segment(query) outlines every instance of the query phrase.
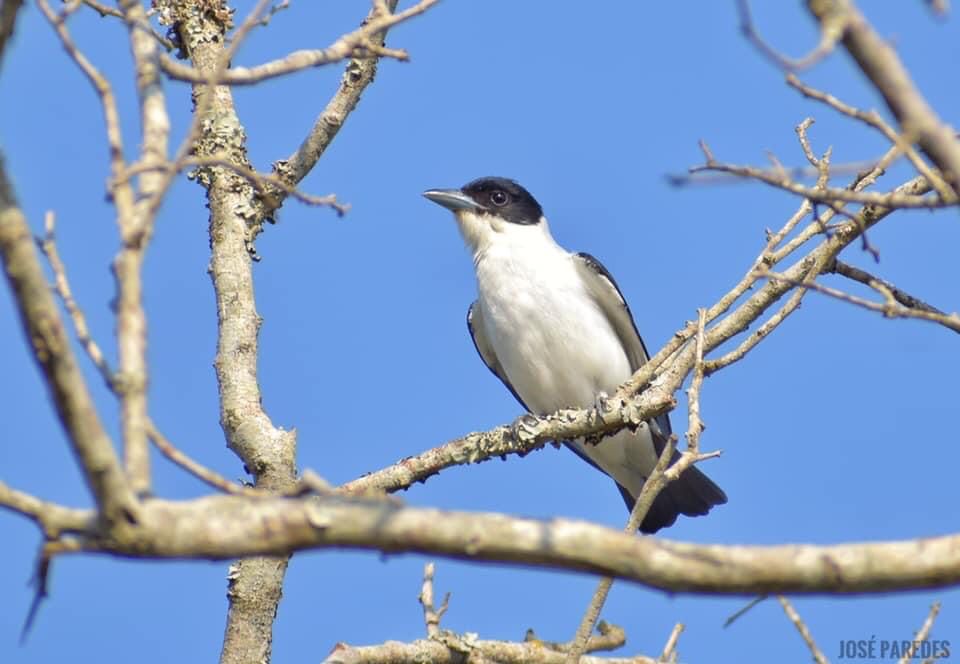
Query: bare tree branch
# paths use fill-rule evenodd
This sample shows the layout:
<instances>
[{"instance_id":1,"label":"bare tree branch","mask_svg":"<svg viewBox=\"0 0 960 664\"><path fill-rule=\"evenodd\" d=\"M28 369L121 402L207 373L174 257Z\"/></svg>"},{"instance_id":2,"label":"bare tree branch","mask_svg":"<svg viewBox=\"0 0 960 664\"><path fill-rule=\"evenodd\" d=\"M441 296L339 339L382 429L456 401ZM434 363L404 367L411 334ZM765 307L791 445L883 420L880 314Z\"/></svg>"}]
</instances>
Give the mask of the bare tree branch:
<instances>
[{"instance_id":1,"label":"bare tree branch","mask_svg":"<svg viewBox=\"0 0 960 664\"><path fill-rule=\"evenodd\" d=\"M761 37L754 24L748 0L737 0L737 6L740 19L740 28L743 35L766 57L783 69L794 70L804 69L812 66L831 53L842 35L844 24L841 14L834 16L832 21L824 24L821 34L821 39L817 46L807 54L797 59L790 58L782 54L770 45Z\"/></svg>"},{"instance_id":2,"label":"bare tree branch","mask_svg":"<svg viewBox=\"0 0 960 664\"><path fill-rule=\"evenodd\" d=\"M340 642L324 662L328 664L350 662L381 662L417 664L421 662L492 662L511 663L544 662L560 664L571 657L573 645L540 640L529 629L523 643L483 640L469 634L463 635L440 629L440 618L446 610L449 594L445 598L441 607L436 609L433 602L433 562L425 566L422 588L418 599L423 607L428 639L406 643L390 641L379 645L354 647ZM583 645L586 652L618 649L626 643L626 635L622 629L602 622L598 629L599 633ZM580 659L577 654L578 661L629 664L651 664L655 660L642 656L623 658L604 658L588 657Z\"/></svg>"},{"instance_id":3,"label":"bare tree branch","mask_svg":"<svg viewBox=\"0 0 960 664\"><path fill-rule=\"evenodd\" d=\"M911 318L925 320L937 323L955 332L960 333L960 314L947 314L937 311L911 308L900 304L894 293L878 280L871 286L885 297L885 302L881 303L862 298L812 281L807 281L802 283L787 279L795 286L801 289L812 290L849 303L880 313L889 318ZM768 271L763 274L771 279L785 279L781 274Z\"/></svg>"},{"instance_id":4,"label":"bare tree branch","mask_svg":"<svg viewBox=\"0 0 960 664\"><path fill-rule=\"evenodd\" d=\"M163 435L152 421L148 420L147 431L149 437L161 453L171 461L202 481L219 490L232 495L241 495L260 496L269 495L267 492L243 485L229 480L212 470L195 461L181 451L167 438Z\"/></svg>"},{"instance_id":5,"label":"bare tree branch","mask_svg":"<svg viewBox=\"0 0 960 664\"><path fill-rule=\"evenodd\" d=\"M2 62L7 46L13 34L16 21L19 11L23 4L23 0L0 0L0 64Z\"/></svg>"},{"instance_id":6,"label":"bare tree branch","mask_svg":"<svg viewBox=\"0 0 960 664\"><path fill-rule=\"evenodd\" d=\"M903 134L915 138L920 147L930 156L956 194L960 189L960 145L952 128L942 122L913 83L908 72L899 59L892 47L885 43L855 6L852 0L807 0L808 9L821 25L821 31L826 34L839 19L843 22L842 44L884 99L899 123Z\"/></svg>"},{"instance_id":7,"label":"bare tree branch","mask_svg":"<svg viewBox=\"0 0 960 664\"><path fill-rule=\"evenodd\" d=\"M99 14L101 18L109 16L127 20L124 12L112 7L103 4L95 0L81 0L78 2L75 0L74 4L79 6L81 3ZM148 30L149 34L168 52L174 50L175 46L170 40L161 34L149 24L142 24L141 27Z\"/></svg>"},{"instance_id":8,"label":"bare tree branch","mask_svg":"<svg viewBox=\"0 0 960 664\"><path fill-rule=\"evenodd\" d=\"M391 493L423 481L446 468L483 461L491 458L512 454L524 454L543 447L553 441L611 433L628 426L636 426L645 420L667 411L676 403L672 396L659 391L648 391L635 400L611 401L605 410L583 409L566 409L547 416L521 415L512 425L504 425L485 432L473 433L399 462L394 465L353 480L338 487L339 492L352 495L381 492Z\"/></svg>"},{"instance_id":9,"label":"bare tree branch","mask_svg":"<svg viewBox=\"0 0 960 664\"><path fill-rule=\"evenodd\" d=\"M115 180L123 173L125 166L122 133L116 99L112 87L103 75L76 46L64 22L64 17L56 14L46 0L38 0L38 6L45 17L54 29L67 53L90 83L99 99L104 117L111 175ZM112 187L110 194L119 210L132 208L133 195L130 187Z\"/></svg>"},{"instance_id":10,"label":"bare tree branch","mask_svg":"<svg viewBox=\"0 0 960 664\"><path fill-rule=\"evenodd\" d=\"M807 626L788 599L779 594L777 598L789 620L793 623L801 637L807 646L816 664L829 664L829 662L815 642Z\"/></svg>"},{"instance_id":11,"label":"bare tree branch","mask_svg":"<svg viewBox=\"0 0 960 664\"><path fill-rule=\"evenodd\" d=\"M214 82L221 85L248 85L311 68L338 62L348 58L368 58L391 57L402 60L409 59L405 51L383 48L381 34L391 27L423 13L439 0L421 0L417 4L397 14L380 12L376 3L370 18L358 29L341 37L333 44L325 49L296 51L280 59L253 67L234 67L223 72ZM203 73L182 65L164 54L160 59L161 66L171 78L192 83L208 83L209 79Z\"/></svg>"},{"instance_id":12,"label":"bare tree branch","mask_svg":"<svg viewBox=\"0 0 960 664\"><path fill-rule=\"evenodd\" d=\"M118 220L121 237L121 249L113 264L117 285L117 333L119 356L119 369L114 378L114 385L121 398L121 420L123 432L125 464L134 492L145 495L150 489L149 443L147 437L147 325L143 302L142 270L146 250L152 236L154 216L148 200L163 187L162 175L147 170L140 176L138 190L132 200L130 182L114 182L115 191L124 191L123 197L117 201ZM119 5L127 25L135 70L135 79L140 109L141 139L141 161L145 164L166 163L170 125L157 64L159 50L141 0L120 0Z\"/></svg>"},{"instance_id":13,"label":"bare tree branch","mask_svg":"<svg viewBox=\"0 0 960 664\"><path fill-rule=\"evenodd\" d=\"M787 84L799 91L806 97L822 102L841 113L876 129L905 155L918 172L926 177L940 197L943 202L956 202L954 193L938 174L919 156L908 138L899 135L877 112L872 110L868 112L844 103L834 96L802 83L794 74L790 73L786 77Z\"/></svg>"},{"instance_id":14,"label":"bare tree branch","mask_svg":"<svg viewBox=\"0 0 960 664\"><path fill-rule=\"evenodd\" d=\"M275 172L282 180L294 185L298 184L312 169L340 130L349 115L356 107L364 90L372 83L376 75L379 58L352 58L346 68L337 91L317 118L313 126L296 151L285 159L275 162L273 166ZM387 29L370 34L371 43L381 46L385 43ZM364 20L364 25L368 26L379 17L380 12L376 4ZM383 4L386 11L391 13L396 10L398 0L384 0Z\"/></svg>"},{"instance_id":15,"label":"bare tree branch","mask_svg":"<svg viewBox=\"0 0 960 664\"><path fill-rule=\"evenodd\" d=\"M432 563L427 563L424 569L423 582L418 599L423 608L426 631L428 636L432 638L440 634L440 622L443 615L447 610L450 596L448 592L438 610L434 605L433 592L433 582L435 570L435 565Z\"/></svg>"},{"instance_id":16,"label":"bare tree branch","mask_svg":"<svg viewBox=\"0 0 960 664\"><path fill-rule=\"evenodd\" d=\"M114 374L109 366L99 345L92 337L86 321L86 317L74 298L66 272L66 268L61 259L56 245L55 234L55 214L51 211L45 215L45 234L40 244L40 248L46 257L54 275L54 286L72 322L77 339L94 365L98 369L108 388L113 389Z\"/></svg>"},{"instance_id":17,"label":"bare tree branch","mask_svg":"<svg viewBox=\"0 0 960 664\"><path fill-rule=\"evenodd\" d=\"M925 0L931 11L940 16L945 16L949 11L949 0Z\"/></svg>"},{"instance_id":18,"label":"bare tree branch","mask_svg":"<svg viewBox=\"0 0 960 664\"><path fill-rule=\"evenodd\" d=\"M704 164L690 169L691 174L706 171L719 172L754 180L803 197L814 202L826 204L835 204L839 202L868 204L886 207L909 209L937 209L951 206L956 204L942 200L938 197L890 192L885 193L875 192L853 191L847 189L808 187L793 180L790 176L780 169L772 170L721 162L709 157ZM694 183L694 179L672 177L671 182L676 185L683 185Z\"/></svg>"},{"instance_id":19,"label":"bare tree branch","mask_svg":"<svg viewBox=\"0 0 960 664\"><path fill-rule=\"evenodd\" d=\"M406 643L391 641L375 646L362 646L356 647L341 643L336 645L323 664L420 664L424 662L439 664L461 664L465 662L480 664L565 664L568 655L561 650L545 647L544 642L534 640L526 643L483 640L471 637L446 633L437 639L427 639ZM580 657L581 664L657 664L657 660L644 656L607 658L591 656ZM606 646L607 642L622 645L625 639L622 629L605 625L606 634L591 638L590 646Z\"/></svg>"},{"instance_id":20,"label":"bare tree branch","mask_svg":"<svg viewBox=\"0 0 960 664\"><path fill-rule=\"evenodd\" d=\"M154 499L143 502L137 527L102 538L96 531L74 539L70 550L146 558L190 558L229 559L244 556L283 556L295 551L324 548L348 548L392 552L417 552L476 561L507 562L607 575L668 591L729 594L788 593L870 593L949 587L960 584L960 534L900 541L830 545L733 546L689 544L636 535L584 522L561 519L546 521L488 513L461 512L401 506L396 501L331 495L320 496L251 498L244 496L215 495L183 502Z\"/></svg>"},{"instance_id":21,"label":"bare tree branch","mask_svg":"<svg viewBox=\"0 0 960 664\"><path fill-rule=\"evenodd\" d=\"M941 607L940 602L934 602L923 624L916 634L910 645L897 664L908 664L914 657L921 643L928 639L934 623L939 613Z\"/></svg>"},{"instance_id":22,"label":"bare tree branch","mask_svg":"<svg viewBox=\"0 0 960 664\"><path fill-rule=\"evenodd\" d=\"M882 287L900 304L907 308L925 311L936 314L946 315L944 312L912 295L898 288L889 282L879 278L861 269L841 261L837 259L832 267L826 271L835 273L868 286L876 290Z\"/></svg>"},{"instance_id":23,"label":"bare tree branch","mask_svg":"<svg viewBox=\"0 0 960 664\"><path fill-rule=\"evenodd\" d=\"M43 272L27 222L17 204L2 161L0 161L0 255L28 343L50 389L51 397L74 453L83 470L83 474L105 521L113 525L122 525L137 519L138 507L75 359L55 301Z\"/></svg>"},{"instance_id":24,"label":"bare tree branch","mask_svg":"<svg viewBox=\"0 0 960 664\"><path fill-rule=\"evenodd\" d=\"M656 498L669 481L665 476L665 472L669 466L675 450L675 437L671 436L664 448L653 471L644 483L629 516L624 532L631 535L636 532ZM611 589L614 579L607 575L599 581L572 640L568 661L576 664L587 650L588 642Z\"/></svg>"},{"instance_id":25,"label":"bare tree branch","mask_svg":"<svg viewBox=\"0 0 960 664\"><path fill-rule=\"evenodd\" d=\"M210 212L211 270L218 310L218 341L215 365L220 391L221 424L229 447L241 458L260 489L282 492L296 486L295 432L276 428L262 407L257 365L260 318L256 310L250 250L252 236L263 217L262 202L257 199L255 186L236 173L236 168L207 167L198 179L207 190ZM194 88L199 100L188 136L148 206L155 211L175 172L191 150L201 157L227 157L238 168L252 171L246 152L245 132L237 114L230 87L214 84L222 78L236 49L261 18L268 1L260 0L235 32L229 47L224 47L231 14L226 5L199 7L192 0L179 2L173 6L182 42L202 80ZM276 556L244 559L230 569L228 596L230 600L221 663L269 660L272 644L272 627L288 562L287 551Z\"/></svg>"},{"instance_id":26,"label":"bare tree branch","mask_svg":"<svg viewBox=\"0 0 960 664\"><path fill-rule=\"evenodd\" d=\"M677 658L677 646L680 636L686 627L681 623L677 623L674 627L670 634L659 659L660 662L676 662Z\"/></svg>"},{"instance_id":27,"label":"bare tree branch","mask_svg":"<svg viewBox=\"0 0 960 664\"><path fill-rule=\"evenodd\" d=\"M8 486L0 481L0 507L22 515L34 521L39 527L45 538L54 539L66 532L89 532L96 527L96 516L89 510L83 510L67 508L57 504L41 500L31 495Z\"/></svg>"}]
</instances>

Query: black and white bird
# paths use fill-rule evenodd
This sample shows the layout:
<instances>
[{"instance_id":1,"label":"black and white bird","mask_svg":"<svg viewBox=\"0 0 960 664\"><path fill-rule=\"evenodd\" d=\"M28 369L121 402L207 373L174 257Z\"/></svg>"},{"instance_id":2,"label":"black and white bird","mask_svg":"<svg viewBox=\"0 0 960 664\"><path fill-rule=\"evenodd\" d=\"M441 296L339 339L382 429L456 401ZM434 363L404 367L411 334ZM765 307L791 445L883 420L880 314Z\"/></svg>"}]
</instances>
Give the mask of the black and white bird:
<instances>
[{"instance_id":1,"label":"black and white bird","mask_svg":"<svg viewBox=\"0 0 960 664\"><path fill-rule=\"evenodd\" d=\"M540 205L528 191L514 181L496 176L473 180L460 189L436 189L423 192L426 198L452 211L473 258L479 297L468 309L467 322L475 346L483 361L530 413L542 415L564 408L593 406L601 394L611 394L649 358L626 302L612 276L597 259L585 253L570 253L554 241ZM564 442L579 456L615 480L630 510L672 431L666 414L642 424L636 431L624 430L593 445L577 440ZM727 500L723 490L693 466L661 491L639 528L649 534L674 523L678 515L699 516Z\"/></svg>"}]
</instances>

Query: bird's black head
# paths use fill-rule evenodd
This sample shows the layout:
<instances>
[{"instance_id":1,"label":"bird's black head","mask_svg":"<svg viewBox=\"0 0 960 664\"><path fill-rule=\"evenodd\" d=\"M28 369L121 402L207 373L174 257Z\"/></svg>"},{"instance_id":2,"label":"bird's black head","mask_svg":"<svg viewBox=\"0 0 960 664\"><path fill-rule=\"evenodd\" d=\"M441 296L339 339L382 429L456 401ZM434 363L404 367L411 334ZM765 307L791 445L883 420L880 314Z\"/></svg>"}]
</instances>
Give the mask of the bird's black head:
<instances>
[{"instance_id":1,"label":"bird's black head","mask_svg":"<svg viewBox=\"0 0 960 664\"><path fill-rule=\"evenodd\" d=\"M461 191L472 199L480 206L487 211L497 215L513 223L524 224L537 224L543 215L542 207L527 190L516 182L507 178L495 177L483 177L475 180L462 187Z\"/></svg>"},{"instance_id":2,"label":"bird's black head","mask_svg":"<svg viewBox=\"0 0 960 664\"><path fill-rule=\"evenodd\" d=\"M428 199L452 210L472 210L495 215L509 222L524 225L538 224L543 214L541 206L527 190L513 180L500 177L483 177L470 182L458 190L431 190L423 193Z\"/></svg>"}]
</instances>

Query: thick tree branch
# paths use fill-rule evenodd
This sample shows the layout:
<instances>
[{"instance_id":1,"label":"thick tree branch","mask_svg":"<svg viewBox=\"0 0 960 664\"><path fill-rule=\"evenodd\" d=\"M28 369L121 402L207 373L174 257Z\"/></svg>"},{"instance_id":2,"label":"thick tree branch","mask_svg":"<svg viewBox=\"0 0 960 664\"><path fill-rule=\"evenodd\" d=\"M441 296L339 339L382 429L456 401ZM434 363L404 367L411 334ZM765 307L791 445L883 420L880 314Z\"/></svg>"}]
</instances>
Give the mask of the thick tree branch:
<instances>
[{"instance_id":1,"label":"thick tree branch","mask_svg":"<svg viewBox=\"0 0 960 664\"><path fill-rule=\"evenodd\" d=\"M346 548L390 552L418 552L469 560L517 563L607 575L667 591L734 594L787 593L874 593L960 585L960 534L900 541L834 545L734 546L688 544L653 538L638 538L634 534L579 521L560 519L545 521L488 513L458 512L401 506L396 501L331 495L319 496L260 498L219 495L182 502L145 500L136 529L104 538L96 532L76 541L73 550L116 554L138 558L230 559L240 556L283 556L295 551L328 548Z\"/></svg>"},{"instance_id":2,"label":"thick tree branch","mask_svg":"<svg viewBox=\"0 0 960 664\"><path fill-rule=\"evenodd\" d=\"M48 386L54 406L66 432L66 436L83 471L84 478L95 498L103 519L114 525L121 525L136 518L137 505L76 361L57 306L41 266L33 238L25 218L17 205L3 165L0 160L0 253L5 271L27 339Z\"/></svg>"},{"instance_id":3,"label":"thick tree branch","mask_svg":"<svg viewBox=\"0 0 960 664\"><path fill-rule=\"evenodd\" d=\"M264 410L258 380L258 336L261 320L256 309L250 248L251 230L262 218L262 204L253 185L231 168L215 166L204 169L198 180L207 190L210 213L211 260L210 269L217 303L218 339L215 366L219 386L221 422L229 448L240 457L258 488L281 492L294 485L296 473L295 432L276 428ZM272 628L288 562L287 551L280 551L276 557L248 558L237 563L230 569L228 596L230 602L221 659L222 664L269 661L272 645ZM182 0L174 4L181 41L203 81L217 81L226 70L233 53L258 20L268 3L260 0L234 34L230 47L225 47L231 14L226 4ZM196 84L194 90L197 106L188 138L197 137L193 152L202 157L214 155L228 158L236 167L252 171L246 151L245 132L236 111L229 86ZM169 176L157 191L162 192L169 184ZM187 156L181 147L176 162ZM154 210L161 198L154 196Z\"/></svg>"},{"instance_id":4,"label":"thick tree branch","mask_svg":"<svg viewBox=\"0 0 960 664\"><path fill-rule=\"evenodd\" d=\"M955 135L955 131L941 120L926 101L892 48L879 36L851 0L807 0L808 9L820 24L822 31L835 24L839 15L843 19L842 44L884 99L899 124L904 135L912 137L937 166L955 193L960 192L960 144Z\"/></svg>"}]
</instances>

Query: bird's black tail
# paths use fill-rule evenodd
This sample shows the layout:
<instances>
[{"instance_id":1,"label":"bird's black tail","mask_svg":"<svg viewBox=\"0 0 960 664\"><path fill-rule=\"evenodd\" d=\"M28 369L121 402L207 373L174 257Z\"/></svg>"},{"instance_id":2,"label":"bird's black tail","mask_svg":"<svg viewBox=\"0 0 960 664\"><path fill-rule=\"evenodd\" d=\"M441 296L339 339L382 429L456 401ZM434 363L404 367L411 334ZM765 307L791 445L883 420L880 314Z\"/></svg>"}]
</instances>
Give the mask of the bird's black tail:
<instances>
[{"instance_id":1,"label":"bird's black tail","mask_svg":"<svg viewBox=\"0 0 960 664\"><path fill-rule=\"evenodd\" d=\"M697 516L706 515L713 506L726 503L728 497L712 480L695 467L690 467L682 473L678 479L666 485L657 496L640 526L640 531L649 534L674 524L678 515ZM627 490L618 485L628 509L632 510L637 498Z\"/></svg>"}]
</instances>

